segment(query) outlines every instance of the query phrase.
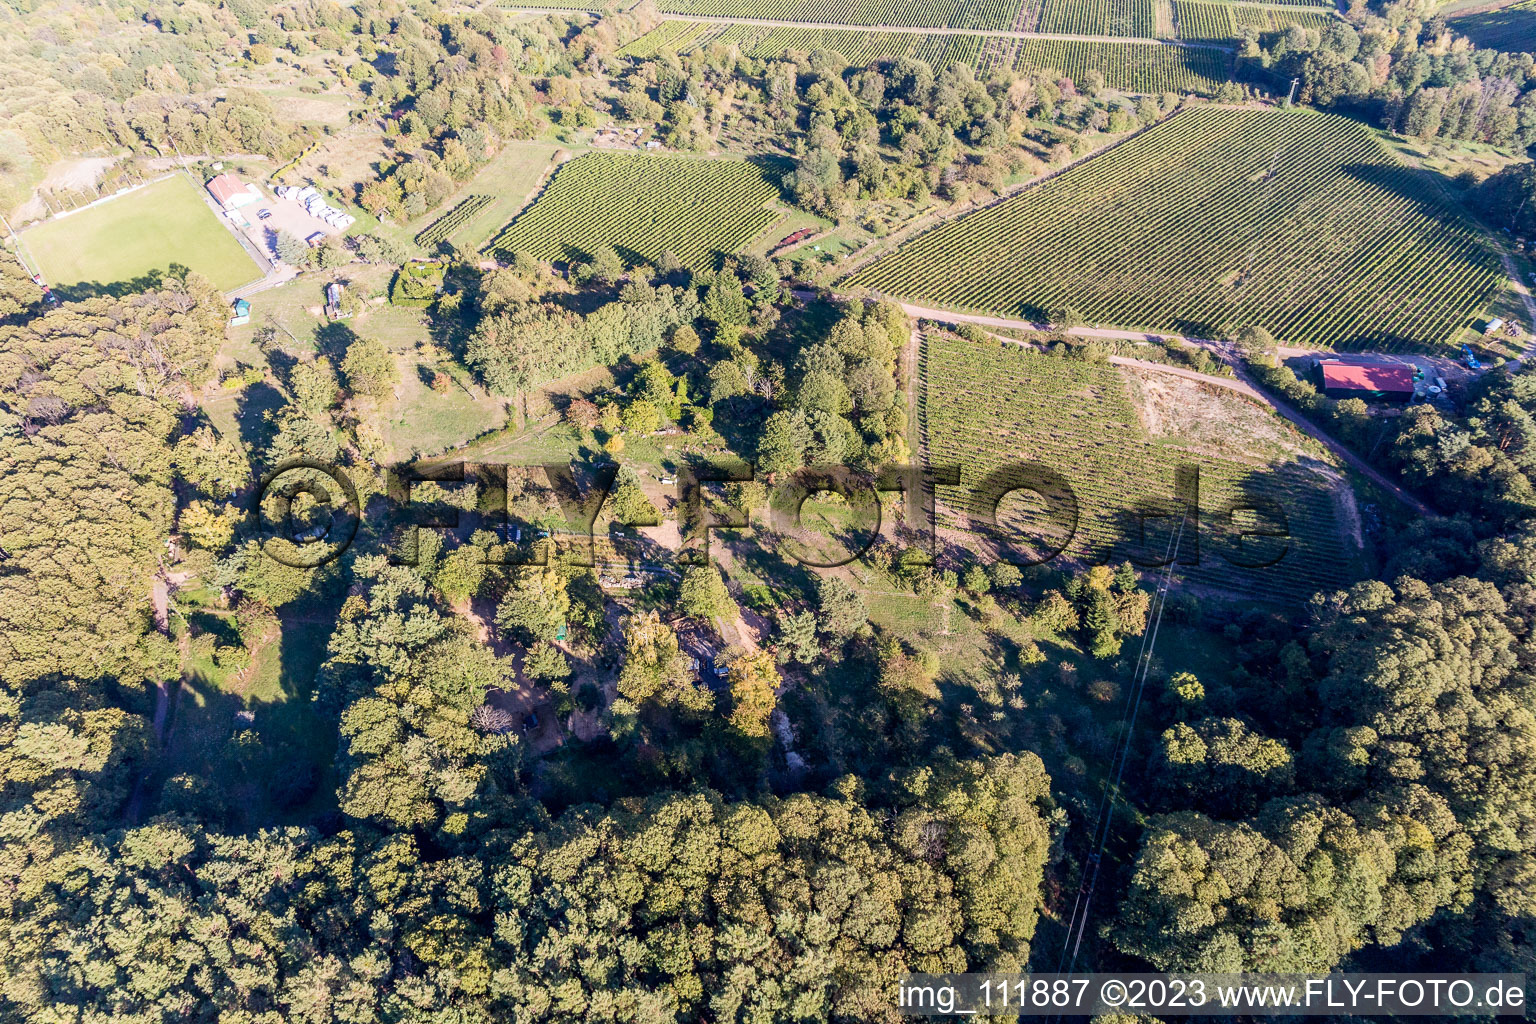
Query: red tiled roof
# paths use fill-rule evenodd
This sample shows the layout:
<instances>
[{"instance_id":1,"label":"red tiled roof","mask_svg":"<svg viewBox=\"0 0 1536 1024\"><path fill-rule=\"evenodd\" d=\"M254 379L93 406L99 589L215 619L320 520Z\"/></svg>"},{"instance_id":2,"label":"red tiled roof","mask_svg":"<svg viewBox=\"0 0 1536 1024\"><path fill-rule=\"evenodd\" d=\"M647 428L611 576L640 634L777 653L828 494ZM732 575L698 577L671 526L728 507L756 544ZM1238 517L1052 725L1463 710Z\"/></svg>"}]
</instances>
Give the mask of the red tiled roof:
<instances>
[{"instance_id":1,"label":"red tiled roof","mask_svg":"<svg viewBox=\"0 0 1536 1024\"><path fill-rule=\"evenodd\" d=\"M1321 364L1323 384L1325 389L1339 388L1392 393L1410 393L1414 390L1412 368L1399 365L1376 365L1335 362L1328 361Z\"/></svg>"},{"instance_id":2,"label":"red tiled roof","mask_svg":"<svg viewBox=\"0 0 1536 1024\"><path fill-rule=\"evenodd\" d=\"M206 184L210 193L221 205L227 202L232 196L245 191L245 187L236 176L228 173L222 173L212 179Z\"/></svg>"}]
</instances>

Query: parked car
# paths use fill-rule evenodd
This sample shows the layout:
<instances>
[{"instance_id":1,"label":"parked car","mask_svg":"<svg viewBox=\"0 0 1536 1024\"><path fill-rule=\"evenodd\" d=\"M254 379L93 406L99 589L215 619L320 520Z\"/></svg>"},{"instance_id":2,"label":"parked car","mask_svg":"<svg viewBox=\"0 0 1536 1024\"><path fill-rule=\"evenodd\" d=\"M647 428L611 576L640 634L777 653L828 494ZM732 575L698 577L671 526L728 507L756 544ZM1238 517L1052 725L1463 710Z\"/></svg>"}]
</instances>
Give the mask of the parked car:
<instances>
[{"instance_id":1,"label":"parked car","mask_svg":"<svg viewBox=\"0 0 1536 1024\"><path fill-rule=\"evenodd\" d=\"M272 215L272 211L269 209L262 209L258 214L258 219L263 220L269 219Z\"/></svg>"}]
</instances>

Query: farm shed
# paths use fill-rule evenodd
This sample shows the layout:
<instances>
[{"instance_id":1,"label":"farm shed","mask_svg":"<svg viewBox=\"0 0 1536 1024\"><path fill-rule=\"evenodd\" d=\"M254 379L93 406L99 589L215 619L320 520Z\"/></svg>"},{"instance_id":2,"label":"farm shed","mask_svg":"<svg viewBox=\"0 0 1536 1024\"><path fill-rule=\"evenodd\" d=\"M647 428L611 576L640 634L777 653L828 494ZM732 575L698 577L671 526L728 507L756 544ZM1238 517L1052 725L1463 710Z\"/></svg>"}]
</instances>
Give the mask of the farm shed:
<instances>
[{"instance_id":1,"label":"farm shed","mask_svg":"<svg viewBox=\"0 0 1536 1024\"><path fill-rule=\"evenodd\" d=\"M328 318L334 321L349 318L352 314L343 310L341 304L343 286L337 282L329 282L325 290L326 300L325 311Z\"/></svg>"},{"instance_id":2,"label":"farm shed","mask_svg":"<svg viewBox=\"0 0 1536 1024\"><path fill-rule=\"evenodd\" d=\"M1321 359L1316 364L1319 387L1327 397L1339 399L1349 398L1378 399L1394 402L1407 402L1412 399L1414 392L1413 368L1407 365L1334 359Z\"/></svg>"},{"instance_id":3,"label":"farm shed","mask_svg":"<svg viewBox=\"0 0 1536 1024\"><path fill-rule=\"evenodd\" d=\"M260 201L262 197L254 184L244 184L234 174L222 173L208 181L206 187L215 200L226 210L231 210Z\"/></svg>"}]
</instances>

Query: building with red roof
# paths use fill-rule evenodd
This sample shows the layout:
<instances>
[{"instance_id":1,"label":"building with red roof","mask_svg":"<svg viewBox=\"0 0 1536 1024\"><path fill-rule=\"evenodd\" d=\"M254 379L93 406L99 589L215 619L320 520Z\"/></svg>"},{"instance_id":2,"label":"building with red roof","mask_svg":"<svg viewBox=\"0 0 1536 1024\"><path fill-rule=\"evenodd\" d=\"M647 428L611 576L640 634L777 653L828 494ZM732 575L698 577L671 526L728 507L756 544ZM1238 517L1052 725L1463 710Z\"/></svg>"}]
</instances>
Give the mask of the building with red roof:
<instances>
[{"instance_id":1,"label":"building with red roof","mask_svg":"<svg viewBox=\"0 0 1536 1024\"><path fill-rule=\"evenodd\" d=\"M238 177L226 172L218 175L208 181L206 187L215 200L226 210L230 210L259 201L261 197L255 186L242 183Z\"/></svg>"},{"instance_id":2,"label":"building with red roof","mask_svg":"<svg viewBox=\"0 0 1536 1024\"><path fill-rule=\"evenodd\" d=\"M1410 365L1331 358L1319 360L1317 364L1318 385L1327 397L1339 399L1348 398L1377 399L1396 402L1408 402L1415 393L1414 369Z\"/></svg>"}]
</instances>

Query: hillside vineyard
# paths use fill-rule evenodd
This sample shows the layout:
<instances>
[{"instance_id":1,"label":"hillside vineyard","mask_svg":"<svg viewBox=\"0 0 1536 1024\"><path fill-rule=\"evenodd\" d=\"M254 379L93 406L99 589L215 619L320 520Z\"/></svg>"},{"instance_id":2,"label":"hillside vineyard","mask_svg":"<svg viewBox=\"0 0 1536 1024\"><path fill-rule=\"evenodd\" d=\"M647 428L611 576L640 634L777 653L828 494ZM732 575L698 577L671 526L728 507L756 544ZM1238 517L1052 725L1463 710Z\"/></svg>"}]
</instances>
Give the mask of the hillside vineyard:
<instances>
[{"instance_id":1,"label":"hillside vineyard","mask_svg":"<svg viewBox=\"0 0 1536 1024\"><path fill-rule=\"evenodd\" d=\"M545 194L489 245L490 251L504 253L523 251L542 259L565 259L589 253L598 245L614 245L621 253L653 262L669 250L687 266L702 266L718 252L732 252L777 219L765 206L775 193L758 169L744 162L691 160L638 155L592 153L560 168Z\"/></svg>"},{"instance_id":2,"label":"hillside vineyard","mask_svg":"<svg viewBox=\"0 0 1536 1024\"><path fill-rule=\"evenodd\" d=\"M851 283L903 298L958 308L1042 319L1051 310L1072 305L1090 322L1212 337L1229 324L1261 324L1279 340L1299 345L1396 347L1437 343L1465 324L1497 285L1499 266L1464 220L1441 206L1412 173L1391 160L1367 128L1341 117L1301 112L1206 107L1184 111L1111 151L1004 202L936 228L854 276Z\"/></svg>"}]
</instances>

